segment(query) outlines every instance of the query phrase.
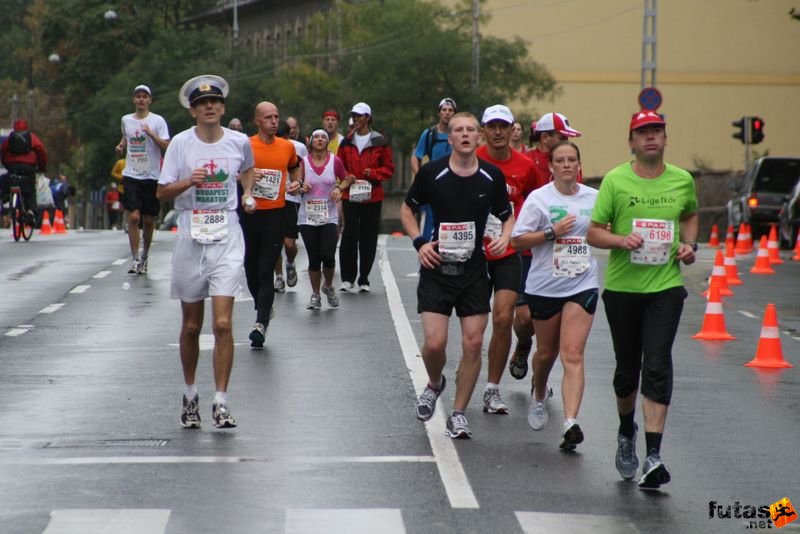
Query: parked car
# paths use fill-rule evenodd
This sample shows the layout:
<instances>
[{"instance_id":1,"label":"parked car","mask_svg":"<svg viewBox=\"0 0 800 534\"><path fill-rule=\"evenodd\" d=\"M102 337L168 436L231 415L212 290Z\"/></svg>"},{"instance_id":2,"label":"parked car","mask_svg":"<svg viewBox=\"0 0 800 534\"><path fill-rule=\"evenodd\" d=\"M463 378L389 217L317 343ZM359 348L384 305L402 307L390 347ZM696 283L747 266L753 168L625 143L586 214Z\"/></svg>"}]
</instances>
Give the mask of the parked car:
<instances>
[{"instance_id":1,"label":"parked car","mask_svg":"<svg viewBox=\"0 0 800 534\"><path fill-rule=\"evenodd\" d=\"M779 219L778 230L781 247L788 249L793 249L795 245L798 233L800 229L800 180L795 185L793 191L790 193L789 198L783 205L779 213Z\"/></svg>"},{"instance_id":2,"label":"parked car","mask_svg":"<svg viewBox=\"0 0 800 534\"><path fill-rule=\"evenodd\" d=\"M732 189L736 192L736 196L727 202L728 224L737 229L742 222L751 224L752 238L756 241L762 235L768 235L770 225L779 223L779 212L800 178L800 158L778 157L763 157L758 160L748 169L740 186L732 185Z\"/></svg>"}]
</instances>

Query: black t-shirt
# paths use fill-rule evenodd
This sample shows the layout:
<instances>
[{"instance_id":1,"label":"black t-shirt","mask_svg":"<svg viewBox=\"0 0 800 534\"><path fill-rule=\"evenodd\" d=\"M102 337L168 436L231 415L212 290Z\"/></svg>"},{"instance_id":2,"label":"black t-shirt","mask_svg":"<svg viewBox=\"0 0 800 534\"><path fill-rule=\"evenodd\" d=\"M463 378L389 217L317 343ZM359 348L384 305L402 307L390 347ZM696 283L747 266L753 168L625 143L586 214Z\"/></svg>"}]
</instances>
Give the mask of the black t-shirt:
<instances>
[{"instance_id":1,"label":"black t-shirt","mask_svg":"<svg viewBox=\"0 0 800 534\"><path fill-rule=\"evenodd\" d=\"M449 167L449 158L446 157L427 163L420 168L406 197L405 202L415 213L422 205L429 204L432 210L434 227L433 240L438 240L439 223L455 223L474 221L476 229L475 247L471 258L483 257L482 239L486 224L487 217L490 212L503 222L507 220L512 211L508 198L505 178L501 170L486 161L478 160L479 167L477 172L469 176L458 176Z\"/></svg>"}]
</instances>

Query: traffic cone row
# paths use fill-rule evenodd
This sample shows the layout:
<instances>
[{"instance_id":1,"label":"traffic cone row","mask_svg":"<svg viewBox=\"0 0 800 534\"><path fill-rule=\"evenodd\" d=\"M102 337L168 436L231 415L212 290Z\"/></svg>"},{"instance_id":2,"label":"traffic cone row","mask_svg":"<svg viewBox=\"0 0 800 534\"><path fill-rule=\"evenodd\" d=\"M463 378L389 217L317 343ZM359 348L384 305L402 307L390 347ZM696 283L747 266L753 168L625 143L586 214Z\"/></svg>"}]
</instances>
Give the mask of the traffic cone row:
<instances>
[{"instance_id":1,"label":"traffic cone row","mask_svg":"<svg viewBox=\"0 0 800 534\"><path fill-rule=\"evenodd\" d=\"M735 250L736 254L747 254L753 251L753 247L752 236L749 225L745 223L741 223L739 229L735 246Z\"/></svg>"},{"instance_id":2,"label":"traffic cone row","mask_svg":"<svg viewBox=\"0 0 800 534\"><path fill-rule=\"evenodd\" d=\"M67 232L63 215L62 210L56 209L55 211L53 227L55 234L66 234Z\"/></svg>"},{"instance_id":3,"label":"traffic cone row","mask_svg":"<svg viewBox=\"0 0 800 534\"><path fill-rule=\"evenodd\" d=\"M44 210L41 224L40 228L39 233L43 235L48 235L53 234L53 229L50 222L49 216L49 212L46 210Z\"/></svg>"},{"instance_id":4,"label":"traffic cone row","mask_svg":"<svg viewBox=\"0 0 800 534\"><path fill-rule=\"evenodd\" d=\"M718 248L720 244L718 232L718 228L717 224L713 224L712 227L711 232L708 243L709 247L713 247Z\"/></svg>"}]
</instances>

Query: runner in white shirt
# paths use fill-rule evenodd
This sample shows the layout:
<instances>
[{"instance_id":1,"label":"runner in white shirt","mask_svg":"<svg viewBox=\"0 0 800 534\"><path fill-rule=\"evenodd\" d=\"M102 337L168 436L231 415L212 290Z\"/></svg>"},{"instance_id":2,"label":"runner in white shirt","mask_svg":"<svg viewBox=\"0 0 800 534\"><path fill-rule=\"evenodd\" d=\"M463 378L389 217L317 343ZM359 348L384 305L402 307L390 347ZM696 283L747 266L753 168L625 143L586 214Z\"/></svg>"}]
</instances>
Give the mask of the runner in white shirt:
<instances>
[{"instance_id":1,"label":"runner in white shirt","mask_svg":"<svg viewBox=\"0 0 800 534\"><path fill-rule=\"evenodd\" d=\"M212 408L212 421L216 428L236 427L236 422L228 408L227 391L233 360L232 315L235 295L239 294L243 271L244 241L236 210L239 205L236 183L238 177L244 187L240 205L249 213L255 212L255 203L252 197L254 159L249 139L243 134L221 127L221 119L225 110L224 99L228 92L228 83L218 76L204 75L187 81L179 93L179 100L196 121L196 126L176 135L167 151L157 190L159 200L174 200L175 209L179 211L178 230L172 260L171 297L181 301L182 321L180 340L180 353L185 384L181 425L186 428L200 428L199 397L194 383L199 354L199 339L204 317L204 298L211 297L215 343L213 354L213 364L216 392Z\"/></svg>"},{"instance_id":2,"label":"runner in white shirt","mask_svg":"<svg viewBox=\"0 0 800 534\"><path fill-rule=\"evenodd\" d=\"M323 275L326 282L321 291L326 295L329 306L339 307L339 299L332 285L336 263L335 260L339 217L337 206L343 190L350 186L350 181L345 178L347 174L343 164L337 156L328 152L327 147L329 142L328 133L323 129L316 129L311 136L311 154L306 155L303 159L305 179L298 217L299 226L308 257L309 265L308 271L312 289L312 294L307 309L316 310L321 309L320 283Z\"/></svg>"},{"instance_id":3,"label":"runner in white shirt","mask_svg":"<svg viewBox=\"0 0 800 534\"><path fill-rule=\"evenodd\" d=\"M550 151L550 165L554 181L532 192L525 201L512 232L511 245L518 250L527 249L532 250L532 260L524 293L535 325L537 348L533 358L534 378L528 420L533 430L541 430L547 422L548 377L559 353L563 366L562 395L565 419L560 445L561 449L574 450L583 440L583 433L576 420L584 391L584 350L598 300L597 264L586 241L586 236L597 191L577 182L580 166L580 153L578 147L569 141L562 141Z\"/></svg>"}]
</instances>

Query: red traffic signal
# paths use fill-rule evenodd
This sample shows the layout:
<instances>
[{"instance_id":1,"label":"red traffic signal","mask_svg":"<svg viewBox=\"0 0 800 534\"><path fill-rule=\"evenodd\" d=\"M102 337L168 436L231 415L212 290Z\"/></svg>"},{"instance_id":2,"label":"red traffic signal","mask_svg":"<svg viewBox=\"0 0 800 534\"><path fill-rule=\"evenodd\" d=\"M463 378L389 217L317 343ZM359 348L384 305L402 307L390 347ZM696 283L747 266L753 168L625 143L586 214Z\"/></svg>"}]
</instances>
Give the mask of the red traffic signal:
<instances>
[{"instance_id":1,"label":"red traffic signal","mask_svg":"<svg viewBox=\"0 0 800 534\"><path fill-rule=\"evenodd\" d=\"M763 141L764 137L764 131L763 131L765 122L762 118L758 117L750 117L750 144L757 144Z\"/></svg>"}]
</instances>

